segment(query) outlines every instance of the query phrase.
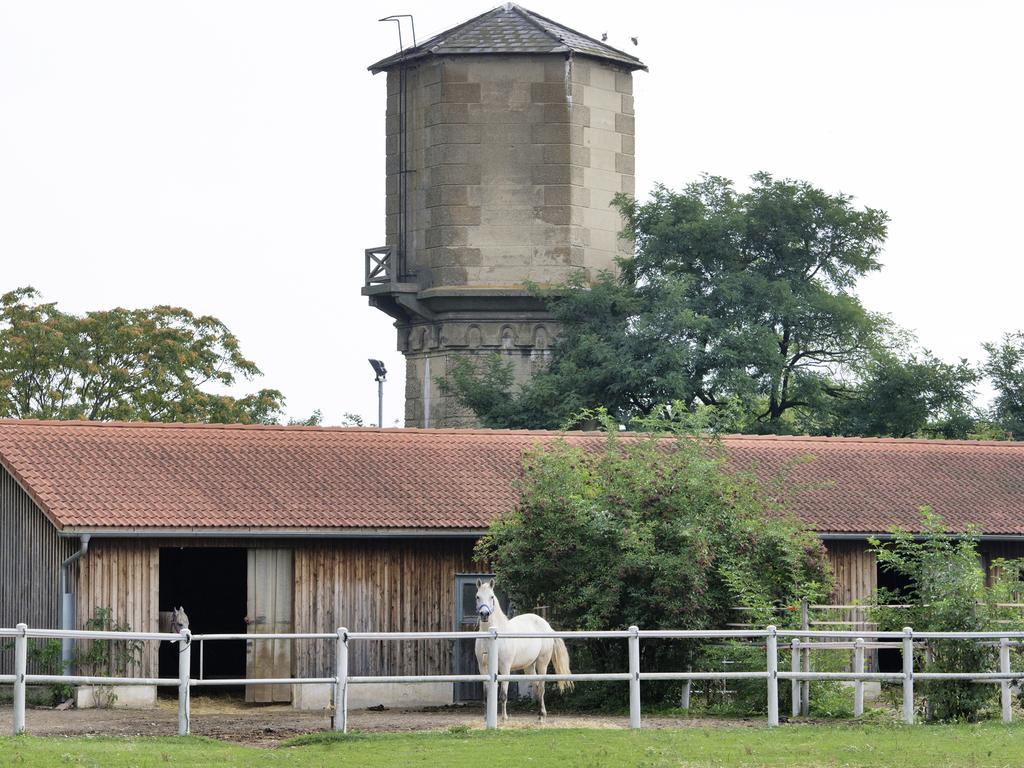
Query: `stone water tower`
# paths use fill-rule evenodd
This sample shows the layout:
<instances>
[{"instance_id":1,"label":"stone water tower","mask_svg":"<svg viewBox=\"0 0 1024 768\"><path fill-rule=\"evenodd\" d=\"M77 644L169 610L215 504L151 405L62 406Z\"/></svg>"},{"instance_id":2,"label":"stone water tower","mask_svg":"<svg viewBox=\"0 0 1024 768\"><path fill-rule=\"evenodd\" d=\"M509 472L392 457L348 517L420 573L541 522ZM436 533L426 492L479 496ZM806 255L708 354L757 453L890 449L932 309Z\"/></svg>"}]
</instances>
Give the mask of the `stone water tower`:
<instances>
[{"instance_id":1,"label":"stone water tower","mask_svg":"<svg viewBox=\"0 0 1024 768\"><path fill-rule=\"evenodd\" d=\"M371 73L387 72L386 151L386 245L366 250L365 294L371 304L396 319L399 349L407 360L405 423L408 427L474 426L475 418L442 393L437 383L457 355L507 354L519 382L526 380L543 364L558 327L527 285L556 286L577 275L588 281L602 270L614 269L616 256L631 253L632 244L619 239L623 221L610 202L616 192L634 193L634 117L631 73L645 67L639 59L516 5L508 3L370 66Z\"/></svg>"}]
</instances>

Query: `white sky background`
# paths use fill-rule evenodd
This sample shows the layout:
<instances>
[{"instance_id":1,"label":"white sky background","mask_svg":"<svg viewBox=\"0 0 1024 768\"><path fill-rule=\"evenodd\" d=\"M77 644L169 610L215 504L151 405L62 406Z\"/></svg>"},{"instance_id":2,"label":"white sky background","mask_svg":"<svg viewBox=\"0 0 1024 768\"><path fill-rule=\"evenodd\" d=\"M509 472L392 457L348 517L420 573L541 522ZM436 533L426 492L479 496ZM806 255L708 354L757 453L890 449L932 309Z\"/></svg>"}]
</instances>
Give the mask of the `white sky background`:
<instances>
[{"instance_id":1,"label":"white sky background","mask_svg":"<svg viewBox=\"0 0 1024 768\"><path fill-rule=\"evenodd\" d=\"M0 292L31 283L67 311L168 303L215 315L231 328L266 375L238 391L267 386L284 390L292 417L322 409L327 423L337 423L346 410L376 419L376 387L367 357L382 357L391 373L385 388L385 424L401 423L404 368L390 320L360 297L364 248L384 242L384 77L369 75L365 66L397 49L395 25L376 22L389 13L414 12L419 40L491 8L495 0L434 2L149 2L0 0ZM859 293L869 308L889 313L941 357L980 359L980 342L1023 327L1019 186L1024 175L1022 86L1024 6L1015 2L721 0L677 3L531 0L529 8L640 56L651 69L636 75L638 193L660 181L677 188L706 170L743 182L755 170L801 178L889 211L892 221L882 272L862 283Z\"/></svg>"}]
</instances>

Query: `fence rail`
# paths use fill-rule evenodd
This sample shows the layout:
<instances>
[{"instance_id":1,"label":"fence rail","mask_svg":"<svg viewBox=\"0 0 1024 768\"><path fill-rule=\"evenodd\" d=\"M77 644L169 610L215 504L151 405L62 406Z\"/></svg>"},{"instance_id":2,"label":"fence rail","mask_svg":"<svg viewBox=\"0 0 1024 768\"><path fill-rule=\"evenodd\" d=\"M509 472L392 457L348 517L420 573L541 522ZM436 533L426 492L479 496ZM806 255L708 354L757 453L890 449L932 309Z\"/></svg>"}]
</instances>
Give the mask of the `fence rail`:
<instances>
[{"instance_id":1,"label":"fence rail","mask_svg":"<svg viewBox=\"0 0 1024 768\"><path fill-rule=\"evenodd\" d=\"M695 680L765 680L769 726L779 725L778 682L788 680L792 686L793 717L801 713L801 687L811 681L836 680L854 682L854 716L863 715L864 681L902 681L903 694L902 717L906 723L914 723L914 680L968 681L1001 685L1001 718L1008 723L1012 717L1010 683L1024 679L1024 671L1011 671L1010 646L1024 644L1024 632L914 632L909 626L901 631L781 630L772 625L763 629L729 630L641 630L634 626L627 630L528 632L353 632L342 627L333 633L195 634L184 628L180 634L38 629L19 624L14 628L0 628L0 638L14 638L15 675L0 675L0 684L14 685L13 733L26 730L26 686L30 684L141 685L178 688L178 734L190 733L190 691L194 687L261 684L290 685L328 684L334 686L334 731L347 731L347 694L349 685L479 682L486 684L485 727L497 728L498 685L504 682L615 681L629 683L629 727L640 728L641 681L685 681L683 699L688 702L689 683ZM134 640L178 643L178 678L27 674L27 644L30 639ZM241 640L255 641L278 640L333 640L335 644L336 675L330 677L217 679L191 678L191 647L194 642ZM486 674L361 676L349 676L348 654L350 642L429 640L446 641L464 639L484 640L487 644L488 669ZM628 642L628 672L553 674L499 674L497 646L503 638L621 639ZM640 668L640 640L718 639L764 640L766 669L734 672L690 671L643 672ZM999 670L965 673L914 671L914 642L946 639L973 640L984 646L999 642ZM807 659L811 650L833 650L839 648L855 651L852 672L809 672ZM903 672L865 672L865 649L897 646L903 651ZM791 670L779 670L779 638L790 638ZM835 642L838 637L852 642Z\"/></svg>"}]
</instances>

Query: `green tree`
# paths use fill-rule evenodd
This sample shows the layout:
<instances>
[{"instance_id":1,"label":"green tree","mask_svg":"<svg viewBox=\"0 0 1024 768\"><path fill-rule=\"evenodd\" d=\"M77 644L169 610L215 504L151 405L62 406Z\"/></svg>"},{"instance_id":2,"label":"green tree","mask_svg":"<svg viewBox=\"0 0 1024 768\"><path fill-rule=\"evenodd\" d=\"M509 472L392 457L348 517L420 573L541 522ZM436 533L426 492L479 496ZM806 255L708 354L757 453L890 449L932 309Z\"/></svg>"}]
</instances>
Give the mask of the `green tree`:
<instances>
[{"instance_id":1,"label":"green tree","mask_svg":"<svg viewBox=\"0 0 1024 768\"><path fill-rule=\"evenodd\" d=\"M991 416L992 421L1002 429L1011 434L1014 440L1024 439L1024 332L1018 331L1004 335L1000 342L983 344L987 357L982 366L982 371L990 380L995 391L995 395Z\"/></svg>"},{"instance_id":2,"label":"green tree","mask_svg":"<svg viewBox=\"0 0 1024 768\"><path fill-rule=\"evenodd\" d=\"M160 306L143 309L114 309L88 312L83 315L64 313L53 303L43 303L33 288L21 288L0 296L0 416L17 418L275 423L285 400L279 391L267 388L239 398L207 391L204 386L228 386L261 374L256 365L241 354L237 338L215 317L196 315L180 307Z\"/></svg>"},{"instance_id":3,"label":"green tree","mask_svg":"<svg viewBox=\"0 0 1024 768\"><path fill-rule=\"evenodd\" d=\"M973 404L979 374L965 359L954 365L942 361L926 350L919 353L902 353L891 348L876 352L860 372L860 380L836 397L832 407L823 410L825 424L808 425L808 431L823 431L846 435L905 437L940 437L950 439L966 439L972 434L978 421Z\"/></svg>"},{"instance_id":4,"label":"green tree","mask_svg":"<svg viewBox=\"0 0 1024 768\"><path fill-rule=\"evenodd\" d=\"M740 192L725 178L708 176L676 193L659 186L646 204L621 195L616 200L627 221L626 231L636 240L636 256L622 261L619 277L604 276L592 289L574 283L546 296L553 313L562 324L563 336L556 342L550 367L516 392L499 359L478 372L465 365L445 383L488 424L544 427L578 406L606 406L622 420L649 413L661 404L677 400L691 406L743 402L760 431L785 431L798 411L818 409L840 389L836 379L865 361L887 325L885 318L867 311L852 292L859 278L879 268L877 257L886 233L887 214L871 208L856 208L848 195L831 195L803 181L778 180L763 172L754 176L750 191Z\"/></svg>"},{"instance_id":5,"label":"green tree","mask_svg":"<svg viewBox=\"0 0 1024 768\"><path fill-rule=\"evenodd\" d=\"M625 279L659 298L681 284L682 309L695 319L680 340L690 343L696 398L710 405L729 395L761 400L759 417L770 431L780 431L787 410L810 407L833 389L836 375L863 359L874 346L884 319L866 311L852 292L858 278L880 267L877 257L886 233L887 216L880 210L855 208L847 194L831 195L803 181L780 180L764 173L756 174L749 192L737 192L729 180L710 176L678 193L659 187L647 204L620 197L620 203L637 246L636 258L623 264Z\"/></svg>"},{"instance_id":6,"label":"green tree","mask_svg":"<svg viewBox=\"0 0 1024 768\"><path fill-rule=\"evenodd\" d=\"M289 418L287 422L288 426L323 426L323 415L321 409L315 409L307 418Z\"/></svg>"},{"instance_id":7,"label":"green tree","mask_svg":"<svg viewBox=\"0 0 1024 768\"><path fill-rule=\"evenodd\" d=\"M469 357L456 358L449 374L440 381L443 390L456 395L462 403L475 412L484 426L499 428L559 428L575 414L587 408L604 407L614 413L646 413L658 403L675 399L665 382L672 379L678 362L671 344L649 344L643 332L633 331L644 310L641 298L607 272L588 288L576 280L557 292L545 293L550 311L563 328L550 365L522 387L514 391L512 367L504 355L496 354L475 360Z\"/></svg>"},{"instance_id":8,"label":"green tree","mask_svg":"<svg viewBox=\"0 0 1024 768\"><path fill-rule=\"evenodd\" d=\"M610 432L603 449L587 449L562 441L527 454L517 508L496 520L478 546L479 557L491 564L500 584L517 606L546 604L559 627L595 630L627 627L691 629L720 628L731 620L731 607L741 604L757 609L757 620L769 619L772 606L797 604L803 596L818 601L829 593L830 575L824 551L817 537L784 509L782 485L760 482L754 475L726 468L724 455L716 441L688 435L675 438L619 437ZM696 657L697 646L649 643L644 646L645 668L683 668ZM624 643L592 644L586 666L621 671Z\"/></svg>"}]
</instances>

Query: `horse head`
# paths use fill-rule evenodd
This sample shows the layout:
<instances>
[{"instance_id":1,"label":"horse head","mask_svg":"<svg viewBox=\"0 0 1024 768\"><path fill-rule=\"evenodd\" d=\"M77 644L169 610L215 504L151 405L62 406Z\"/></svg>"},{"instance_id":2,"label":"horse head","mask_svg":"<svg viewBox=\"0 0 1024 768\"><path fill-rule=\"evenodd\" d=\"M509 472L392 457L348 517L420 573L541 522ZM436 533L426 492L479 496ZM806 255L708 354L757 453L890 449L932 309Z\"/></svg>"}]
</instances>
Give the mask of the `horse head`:
<instances>
[{"instance_id":1,"label":"horse head","mask_svg":"<svg viewBox=\"0 0 1024 768\"><path fill-rule=\"evenodd\" d=\"M501 609L494 591L494 579L484 582L477 578L476 609L481 621L485 622L489 620L493 614Z\"/></svg>"},{"instance_id":2,"label":"horse head","mask_svg":"<svg viewBox=\"0 0 1024 768\"><path fill-rule=\"evenodd\" d=\"M181 630L189 627L189 619L182 606L172 610L171 621L171 631L176 634L181 632Z\"/></svg>"}]
</instances>

